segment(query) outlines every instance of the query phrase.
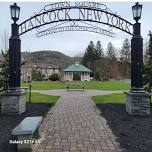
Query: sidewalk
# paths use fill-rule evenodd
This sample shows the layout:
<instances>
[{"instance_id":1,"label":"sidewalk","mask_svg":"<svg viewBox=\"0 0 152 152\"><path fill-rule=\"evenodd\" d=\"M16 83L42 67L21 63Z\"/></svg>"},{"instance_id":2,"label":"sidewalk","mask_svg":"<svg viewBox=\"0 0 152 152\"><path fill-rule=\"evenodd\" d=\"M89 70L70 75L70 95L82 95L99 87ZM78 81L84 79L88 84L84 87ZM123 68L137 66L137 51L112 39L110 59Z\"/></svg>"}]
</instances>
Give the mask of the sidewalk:
<instances>
[{"instance_id":1,"label":"sidewalk","mask_svg":"<svg viewBox=\"0 0 152 152\"><path fill-rule=\"evenodd\" d=\"M41 144L35 146L33 152L120 152L119 143L116 142L116 138L111 131L104 118L99 115L99 111L97 110L89 97L84 93L80 91L71 91L62 95L58 102L48 113L42 124L41 129L42 135Z\"/></svg>"}]
</instances>

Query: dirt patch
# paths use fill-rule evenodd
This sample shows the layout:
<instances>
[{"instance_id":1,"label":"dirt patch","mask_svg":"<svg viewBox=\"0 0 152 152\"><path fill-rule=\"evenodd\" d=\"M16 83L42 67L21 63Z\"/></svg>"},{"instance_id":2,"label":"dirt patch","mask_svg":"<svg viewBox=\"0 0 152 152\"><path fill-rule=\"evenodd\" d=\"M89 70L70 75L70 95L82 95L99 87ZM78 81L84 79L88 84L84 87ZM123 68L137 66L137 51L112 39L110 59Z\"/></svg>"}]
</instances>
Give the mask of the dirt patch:
<instances>
[{"instance_id":1,"label":"dirt patch","mask_svg":"<svg viewBox=\"0 0 152 152\"><path fill-rule=\"evenodd\" d=\"M26 117L31 116L42 116L44 117L52 105L50 104L39 104L27 103L27 109L25 113L20 115L13 116L3 115L0 114L0 152L17 152L16 147L16 145L10 144L9 145L9 140L14 138L15 137L11 136L11 132L14 127L22 120Z\"/></svg>"},{"instance_id":2,"label":"dirt patch","mask_svg":"<svg viewBox=\"0 0 152 152\"><path fill-rule=\"evenodd\" d=\"M105 118L113 133L118 139L117 140L120 144L121 148L125 149L124 150L123 152L152 152L152 113L151 115L147 117L137 116L131 116L126 113L125 109L125 105L117 104L101 104L103 105L97 104L97 108L102 112L101 115Z\"/></svg>"}]
</instances>

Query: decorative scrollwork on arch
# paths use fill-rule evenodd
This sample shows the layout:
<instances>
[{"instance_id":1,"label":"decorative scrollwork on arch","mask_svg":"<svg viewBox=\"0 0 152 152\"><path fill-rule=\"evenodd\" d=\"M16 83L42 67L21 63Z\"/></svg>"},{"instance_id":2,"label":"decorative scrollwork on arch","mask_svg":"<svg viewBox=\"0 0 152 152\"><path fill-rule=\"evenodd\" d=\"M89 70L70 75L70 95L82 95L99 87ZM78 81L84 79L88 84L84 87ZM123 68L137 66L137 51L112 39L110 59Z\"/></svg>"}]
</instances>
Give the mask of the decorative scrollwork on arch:
<instances>
[{"instance_id":1,"label":"decorative scrollwork on arch","mask_svg":"<svg viewBox=\"0 0 152 152\"><path fill-rule=\"evenodd\" d=\"M57 2L59 3L54 3L46 5L45 7L32 17L23 22L19 25L19 34L21 35L35 28L38 30L36 31L41 31L41 27L45 25L52 24L69 21L72 22L73 26L76 26L77 23L82 21L96 23L104 24L109 26L109 31L112 31L113 28L119 29L133 36L132 32L133 28L133 24L122 18L116 13L114 13L104 4L97 3L93 2Z\"/></svg>"}]
</instances>

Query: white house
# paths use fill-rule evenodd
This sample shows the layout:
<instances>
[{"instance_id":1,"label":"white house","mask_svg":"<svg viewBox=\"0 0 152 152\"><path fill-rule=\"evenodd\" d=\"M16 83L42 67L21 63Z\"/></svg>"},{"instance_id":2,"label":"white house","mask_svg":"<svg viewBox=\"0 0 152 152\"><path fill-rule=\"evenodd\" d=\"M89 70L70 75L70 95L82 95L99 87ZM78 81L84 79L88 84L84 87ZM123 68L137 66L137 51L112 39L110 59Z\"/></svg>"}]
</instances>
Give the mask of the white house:
<instances>
[{"instance_id":1,"label":"white house","mask_svg":"<svg viewBox=\"0 0 152 152\"><path fill-rule=\"evenodd\" d=\"M48 79L50 75L52 75L54 73L59 73L59 67L56 66L52 64L26 64L22 66L21 69L21 75L22 73L21 78L21 80L24 81L30 81L31 79L31 73L32 69L36 69L40 71L45 78Z\"/></svg>"}]
</instances>

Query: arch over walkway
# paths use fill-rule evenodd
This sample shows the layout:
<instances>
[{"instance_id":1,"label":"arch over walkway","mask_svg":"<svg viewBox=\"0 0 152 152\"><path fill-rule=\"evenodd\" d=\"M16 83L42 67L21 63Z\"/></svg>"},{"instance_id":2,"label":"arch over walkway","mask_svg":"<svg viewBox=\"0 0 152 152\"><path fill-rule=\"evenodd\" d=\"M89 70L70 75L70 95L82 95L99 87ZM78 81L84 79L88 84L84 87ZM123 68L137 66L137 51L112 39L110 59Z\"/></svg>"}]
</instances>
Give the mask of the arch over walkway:
<instances>
[{"instance_id":1,"label":"arch over walkway","mask_svg":"<svg viewBox=\"0 0 152 152\"><path fill-rule=\"evenodd\" d=\"M22 22L19 26L19 35L21 35L27 32L36 28L38 28L45 25L60 22L70 21L68 22L75 21L83 21L97 23L108 25L111 27L113 27L123 31L131 35L133 35L133 24L126 20L120 17L120 16L108 9L106 5L98 3L92 2L58 2L60 3L55 3L48 5L47 5L38 13L26 20Z\"/></svg>"}]
</instances>

